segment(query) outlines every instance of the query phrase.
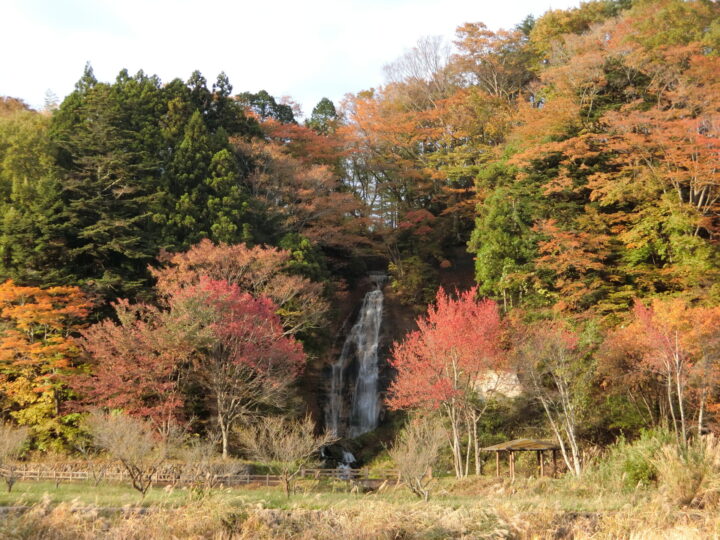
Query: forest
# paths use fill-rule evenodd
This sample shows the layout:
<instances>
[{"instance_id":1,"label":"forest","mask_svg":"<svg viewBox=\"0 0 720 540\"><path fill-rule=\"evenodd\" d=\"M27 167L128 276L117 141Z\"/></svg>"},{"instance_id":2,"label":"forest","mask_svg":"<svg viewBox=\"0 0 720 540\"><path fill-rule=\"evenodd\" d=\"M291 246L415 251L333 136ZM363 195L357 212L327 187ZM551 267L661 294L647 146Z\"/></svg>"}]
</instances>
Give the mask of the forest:
<instances>
[{"instance_id":1,"label":"forest","mask_svg":"<svg viewBox=\"0 0 720 540\"><path fill-rule=\"evenodd\" d=\"M383 421L375 432L341 443L362 457L363 464L393 462L407 487L421 498L430 498L426 475L431 465L457 481L490 473L494 463L483 447L521 437L556 441L564 475L579 479L617 463L624 487L694 485L679 507L711 508L719 499L720 466L720 346L720 4L710 0L595 0L520 21L514 28L494 31L481 22L459 22L453 44L428 36L385 67L385 84L350 94L337 104L324 97L305 118L296 102L262 91L237 93L223 72L211 83L197 70L185 81L122 70L112 82L98 81L89 63L69 96L36 111L15 97L0 97L0 428L8 444L0 446L0 464L56 456L77 457L93 445L112 454L107 422L147 435L149 448L208 446L219 458L282 462L284 456L257 448L264 435L301 431L312 445L290 461L305 462L325 444L338 443L320 413L328 391L317 380L329 371L351 307L371 271L388 273L387 294L415 321L407 332L396 331L386 349L390 378L382 392ZM520 388L519 395L496 388L506 374ZM677 476L694 462L703 472L691 481Z\"/></svg>"}]
</instances>

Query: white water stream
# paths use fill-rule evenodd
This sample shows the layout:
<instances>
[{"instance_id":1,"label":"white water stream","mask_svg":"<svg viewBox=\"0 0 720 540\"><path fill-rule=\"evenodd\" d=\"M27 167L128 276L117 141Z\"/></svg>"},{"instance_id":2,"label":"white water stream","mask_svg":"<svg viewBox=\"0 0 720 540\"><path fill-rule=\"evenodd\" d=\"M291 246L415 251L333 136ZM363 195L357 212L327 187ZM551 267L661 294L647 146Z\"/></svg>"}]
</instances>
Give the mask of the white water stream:
<instances>
[{"instance_id":1,"label":"white water stream","mask_svg":"<svg viewBox=\"0 0 720 540\"><path fill-rule=\"evenodd\" d=\"M352 438L377 428L380 409L378 390L378 348L382 318L383 302L382 284L385 278L379 274L369 276L376 289L368 292L364 299L356 322L350 331L343 346L340 357L332 366L331 385L326 420L327 428L336 435L343 435L344 430L345 380L347 370L352 360L357 359L358 373L352 393L351 407L347 435Z\"/></svg>"}]
</instances>

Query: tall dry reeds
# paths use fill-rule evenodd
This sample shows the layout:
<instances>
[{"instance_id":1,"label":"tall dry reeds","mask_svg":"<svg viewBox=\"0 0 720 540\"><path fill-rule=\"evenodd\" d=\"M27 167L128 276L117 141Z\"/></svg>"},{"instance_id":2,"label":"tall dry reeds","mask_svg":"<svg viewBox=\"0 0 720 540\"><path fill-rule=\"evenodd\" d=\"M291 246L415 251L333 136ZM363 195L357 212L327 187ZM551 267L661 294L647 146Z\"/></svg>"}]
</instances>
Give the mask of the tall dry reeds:
<instances>
[{"instance_id":1,"label":"tall dry reeds","mask_svg":"<svg viewBox=\"0 0 720 540\"><path fill-rule=\"evenodd\" d=\"M440 538L477 538L498 539L512 537L511 529L493 512L480 506L453 508L428 504L415 504L399 505L369 500L363 504L342 505L321 510L294 508L289 510L264 508L256 506L235 508L208 499L197 504L176 508L151 508L144 511L130 511L110 515L96 507L66 503L54 506L46 502L34 506L26 512L7 515L0 520L0 537L51 540L85 540L100 538L131 540L198 539L226 539L255 540L272 539L327 540L339 538L351 539Z\"/></svg>"},{"instance_id":2,"label":"tall dry reeds","mask_svg":"<svg viewBox=\"0 0 720 540\"><path fill-rule=\"evenodd\" d=\"M679 447L671 444L663 447L652 461L658 471L659 485L660 492L667 501L678 506L716 507L720 501L720 443L714 435L708 435L691 440L686 447Z\"/></svg>"}]
</instances>

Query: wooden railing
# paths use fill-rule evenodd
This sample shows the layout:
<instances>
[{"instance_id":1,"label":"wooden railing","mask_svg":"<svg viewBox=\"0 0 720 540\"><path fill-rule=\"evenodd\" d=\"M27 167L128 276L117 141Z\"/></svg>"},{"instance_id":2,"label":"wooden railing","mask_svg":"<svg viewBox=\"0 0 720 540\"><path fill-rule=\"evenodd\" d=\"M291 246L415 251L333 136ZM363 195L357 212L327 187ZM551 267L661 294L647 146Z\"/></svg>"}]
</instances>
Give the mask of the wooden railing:
<instances>
[{"instance_id":1,"label":"wooden railing","mask_svg":"<svg viewBox=\"0 0 720 540\"><path fill-rule=\"evenodd\" d=\"M255 485L276 486L282 484L282 477L278 475L241 473L224 475L212 475L173 473L161 472L154 475L153 482L157 484L184 485L191 485L205 482L210 478L212 485L234 486L243 485ZM57 482L70 481L129 481L130 477L126 471L59 470L53 469L15 469L11 471L0 467L0 477L12 475L19 481L39 480L48 480ZM299 477L303 478L326 479L367 482L373 483L398 480L398 472L389 470L373 471L366 469L317 469L305 468L300 470Z\"/></svg>"},{"instance_id":2,"label":"wooden railing","mask_svg":"<svg viewBox=\"0 0 720 540\"><path fill-rule=\"evenodd\" d=\"M344 480L351 479L368 479L393 480L398 478L398 472L393 470L383 469L385 470L371 470L367 468L357 469L343 469L339 468L331 469L320 469L305 468L300 471L300 477L323 478L331 478Z\"/></svg>"}]
</instances>

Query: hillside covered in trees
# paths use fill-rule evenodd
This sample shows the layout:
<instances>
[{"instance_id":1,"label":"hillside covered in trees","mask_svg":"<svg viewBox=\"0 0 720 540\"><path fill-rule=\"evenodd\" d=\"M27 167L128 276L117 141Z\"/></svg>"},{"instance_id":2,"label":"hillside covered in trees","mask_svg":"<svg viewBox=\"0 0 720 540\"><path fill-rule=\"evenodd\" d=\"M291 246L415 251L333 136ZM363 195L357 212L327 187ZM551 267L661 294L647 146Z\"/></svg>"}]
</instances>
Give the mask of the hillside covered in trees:
<instances>
[{"instance_id":1,"label":"hillside covered in trees","mask_svg":"<svg viewBox=\"0 0 720 540\"><path fill-rule=\"evenodd\" d=\"M243 453L233 434L250 419L306 413L307 380L302 374L310 362L326 364L348 310L347 300L369 270L387 270L394 297L414 315L422 313L417 330L397 342L389 359L397 375L386 396L390 410L440 412L452 434L449 455L458 477L481 469L479 447L517 435L558 437L568 470L581 474L581 448L665 426L683 446L693 434L720 430L720 6L709 0L598 0L521 21L515 28L493 31L480 22L460 22L453 45L428 37L386 67L386 84L350 95L340 104L323 98L304 121L291 101L278 100L266 91L236 93L223 72L211 84L197 71L186 81L123 71L111 82L97 81L89 64L70 96L37 112L12 96L0 100L0 422L30 428L27 450L73 452L86 435L85 412L101 406L147 420L163 438L181 429L203 436L215 435L222 454ZM488 370L516 372L525 391L519 399L498 399L480 390L479 381ZM459 295L437 289L467 256L474 259L474 278ZM461 366L462 377L448 377L448 365Z\"/></svg>"}]
</instances>

